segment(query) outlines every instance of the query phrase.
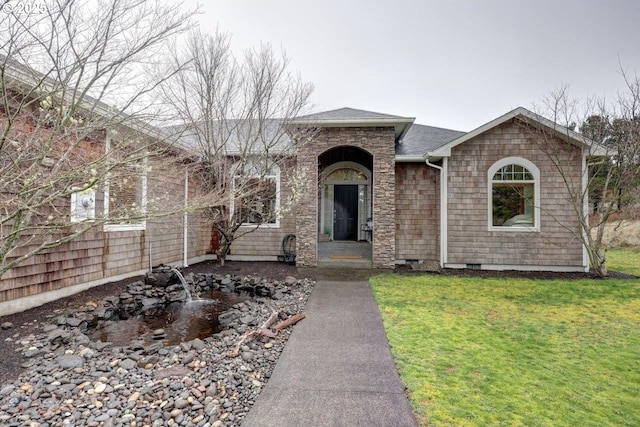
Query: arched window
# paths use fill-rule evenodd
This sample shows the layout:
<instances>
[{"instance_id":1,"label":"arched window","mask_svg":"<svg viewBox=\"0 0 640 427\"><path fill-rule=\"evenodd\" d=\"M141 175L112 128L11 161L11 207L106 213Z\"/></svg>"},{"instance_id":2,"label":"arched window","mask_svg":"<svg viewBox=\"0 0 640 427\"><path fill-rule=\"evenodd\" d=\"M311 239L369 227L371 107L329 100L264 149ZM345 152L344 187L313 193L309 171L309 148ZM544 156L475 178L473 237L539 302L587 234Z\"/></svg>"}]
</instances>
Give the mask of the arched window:
<instances>
[{"instance_id":1,"label":"arched window","mask_svg":"<svg viewBox=\"0 0 640 427\"><path fill-rule=\"evenodd\" d=\"M249 161L236 164L233 180L233 195L231 207L231 218L244 225L265 225L279 227L279 218L278 213L280 202L280 170L276 165L268 166L262 161Z\"/></svg>"},{"instance_id":2,"label":"arched window","mask_svg":"<svg viewBox=\"0 0 640 427\"><path fill-rule=\"evenodd\" d=\"M344 167L344 168L337 169L330 173L326 176L325 181L367 181L368 179L364 172L358 170L353 168Z\"/></svg>"},{"instance_id":3,"label":"arched window","mask_svg":"<svg viewBox=\"0 0 640 427\"><path fill-rule=\"evenodd\" d=\"M535 231L539 230L539 210L540 205L539 182L540 177L538 168L531 162L523 158L509 157L496 162L489 170L488 174L489 224L489 230L524 230Z\"/></svg>"}]
</instances>

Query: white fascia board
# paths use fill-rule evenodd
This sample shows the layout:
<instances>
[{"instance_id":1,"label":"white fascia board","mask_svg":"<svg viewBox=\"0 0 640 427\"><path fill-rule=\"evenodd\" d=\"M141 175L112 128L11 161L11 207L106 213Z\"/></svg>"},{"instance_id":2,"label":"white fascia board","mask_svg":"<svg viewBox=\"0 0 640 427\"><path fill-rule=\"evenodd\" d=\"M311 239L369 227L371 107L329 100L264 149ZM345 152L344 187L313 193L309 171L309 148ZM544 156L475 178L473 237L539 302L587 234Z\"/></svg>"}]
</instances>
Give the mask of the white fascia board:
<instances>
[{"instance_id":1,"label":"white fascia board","mask_svg":"<svg viewBox=\"0 0 640 427\"><path fill-rule=\"evenodd\" d=\"M450 157L451 155L451 147L445 146L439 148L434 151L426 153L425 156L431 160L437 160L446 157Z\"/></svg>"}]
</instances>

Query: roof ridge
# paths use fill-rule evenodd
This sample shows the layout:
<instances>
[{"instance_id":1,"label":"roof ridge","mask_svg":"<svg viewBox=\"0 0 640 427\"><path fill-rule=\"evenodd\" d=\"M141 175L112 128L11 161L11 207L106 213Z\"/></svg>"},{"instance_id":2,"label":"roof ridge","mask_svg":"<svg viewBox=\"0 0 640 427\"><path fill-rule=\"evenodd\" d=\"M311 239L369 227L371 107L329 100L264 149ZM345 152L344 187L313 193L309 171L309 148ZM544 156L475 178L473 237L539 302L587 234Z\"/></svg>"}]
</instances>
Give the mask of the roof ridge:
<instances>
[{"instance_id":1,"label":"roof ridge","mask_svg":"<svg viewBox=\"0 0 640 427\"><path fill-rule=\"evenodd\" d=\"M335 109L322 111L302 116L296 117L296 120L331 120L340 119L344 120L355 119L359 119L363 120L369 119L373 120L380 119L406 119L411 117L401 116L354 108L350 107L342 107Z\"/></svg>"}]
</instances>

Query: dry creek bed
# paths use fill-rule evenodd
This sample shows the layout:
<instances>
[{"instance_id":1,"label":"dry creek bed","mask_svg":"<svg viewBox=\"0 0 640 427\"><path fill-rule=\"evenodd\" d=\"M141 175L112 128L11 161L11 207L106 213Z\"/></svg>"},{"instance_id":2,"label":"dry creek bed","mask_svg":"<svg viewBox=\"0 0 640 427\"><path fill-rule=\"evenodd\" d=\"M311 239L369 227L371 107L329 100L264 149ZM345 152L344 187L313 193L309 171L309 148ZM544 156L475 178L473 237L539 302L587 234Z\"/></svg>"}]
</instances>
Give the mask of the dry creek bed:
<instances>
[{"instance_id":1,"label":"dry creek bed","mask_svg":"<svg viewBox=\"0 0 640 427\"><path fill-rule=\"evenodd\" d=\"M302 312L315 281L288 277L283 280L267 280L256 277L208 274L191 274L186 276L193 294L212 287L225 291L241 290L246 294L258 295L236 304L219 316L222 330L209 337L167 346L160 340L149 341L135 340L125 345L117 346L107 342L93 341L88 336L95 321L108 321L122 310L166 303L185 297L176 283L160 288L141 281L128 285L126 293L49 316L30 329L41 332L10 338L24 356L23 371L18 379L0 386L0 425L37 427L72 426L236 426L240 424L269 378L293 326L282 331L272 338L261 336L243 342L236 357L230 355L246 332L254 330L276 312L281 320Z\"/></svg>"}]
</instances>

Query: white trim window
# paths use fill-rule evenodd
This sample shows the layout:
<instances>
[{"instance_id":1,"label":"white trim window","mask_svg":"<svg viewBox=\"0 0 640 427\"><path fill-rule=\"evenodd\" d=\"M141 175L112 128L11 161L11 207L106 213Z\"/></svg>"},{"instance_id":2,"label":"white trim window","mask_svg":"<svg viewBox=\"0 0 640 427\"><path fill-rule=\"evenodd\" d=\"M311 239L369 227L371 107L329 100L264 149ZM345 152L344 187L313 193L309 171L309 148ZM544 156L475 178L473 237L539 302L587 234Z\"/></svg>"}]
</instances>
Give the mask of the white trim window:
<instances>
[{"instance_id":1,"label":"white trim window","mask_svg":"<svg viewBox=\"0 0 640 427\"><path fill-rule=\"evenodd\" d=\"M119 231L146 230L147 192L147 158L145 157L135 163L116 165L107 175L104 192L103 210L107 222L104 226L104 231ZM111 139L111 133L107 132L105 143L105 150L108 156L112 156Z\"/></svg>"},{"instance_id":2,"label":"white trim window","mask_svg":"<svg viewBox=\"0 0 640 427\"><path fill-rule=\"evenodd\" d=\"M105 186L104 199L104 212L108 222L104 227L104 231L115 231L146 230L147 181L146 166L146 158L142 163L117 167L109 176Z\"/></svg>"},{"instance_id":3,"label":"white trim window","mask_svg":"<svg viewBox=\"0 0 640 427\"><path fill-rule=\"evenodd\" d=\"M231 219L241 222L242 226L257 226L278 228L280 224L279 212L280 206L280 170L277 165L268 166L262 161L249 161L236 164L232 184Z\"/></svg>"},{"instance_id":4,"label":"white trim window","mask_svg":"<svg viewBox=\"0 0 640 427\"><path fill-rule=\"evenodd\" d=\"M495 231L499 230L520 231L539 231L540 227L540 176L539 169L531 162L526 159L517 157L509 157L500 160L492 165L488 172L488 222L489 230Z\"/></svg>"}]
</instances>

